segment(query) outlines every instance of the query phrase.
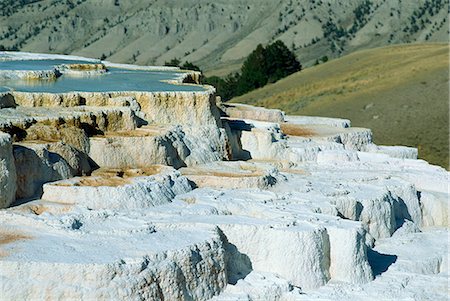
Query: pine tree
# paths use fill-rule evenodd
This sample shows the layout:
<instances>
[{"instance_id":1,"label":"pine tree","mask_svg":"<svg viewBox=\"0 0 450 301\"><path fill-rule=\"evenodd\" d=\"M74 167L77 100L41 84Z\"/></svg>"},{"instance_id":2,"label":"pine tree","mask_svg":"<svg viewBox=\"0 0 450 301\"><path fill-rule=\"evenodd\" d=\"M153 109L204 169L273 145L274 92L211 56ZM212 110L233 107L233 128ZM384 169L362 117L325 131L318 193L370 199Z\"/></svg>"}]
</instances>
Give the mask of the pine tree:
<instances>
[{"instance_id":1,"label":"pine tree","mask_svg":"<svg viewBox=\"0 0 450 301\"><path fill-rule=\"evenodd\" d=\"M237 92L239 96L254 89L264 86L267 82L266 68L266 64L265 49L260 43L255 50L248 56L246 60L243 64L241 71L241 75L237 87Z\"/></svg>"},{"instance_id":2,"label":"pine tree","mask_svg":"<svg viewBox=\"0 0 450 301\"><path fill-rule=\"evenodd\" d=\"M279 40L274 43L270 45L265 49L266 71L267 78L270 83L274 82L289 75L301 70L301 64L297 60L294 53L291 52L288 48L283 42Z\"/></svg>"}]
</instances>

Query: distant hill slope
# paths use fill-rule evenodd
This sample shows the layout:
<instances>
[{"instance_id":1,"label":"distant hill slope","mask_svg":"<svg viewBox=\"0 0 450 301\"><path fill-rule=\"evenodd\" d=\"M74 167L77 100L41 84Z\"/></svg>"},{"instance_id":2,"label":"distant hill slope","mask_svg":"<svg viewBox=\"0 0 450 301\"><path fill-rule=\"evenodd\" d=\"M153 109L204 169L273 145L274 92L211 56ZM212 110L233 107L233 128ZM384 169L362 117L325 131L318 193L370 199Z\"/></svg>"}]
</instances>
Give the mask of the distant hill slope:
<instances>
[{"instance_id":1,"label":"distant hill slope","mask_svg":"<svg viewBox=\"0 0 450 301\"><path fill-rule=\"evenodd\" d=\"M74 54L99 58L104 54L110 61L144 64L161 64L175 57L191 61L201 66L209 74L223 75L238 69L244 58L260 43L268 43L280 39L295 51L304 65L311 65L316 59L326 55L331 58L357 50L399 43L420 42L444 42L448 40L448 0L339 0L196 0L151 0L1 0L0 5L0 46L26 51Z\"/></svg>"},{"instance_id":2,"label":"distant hill slope","mask_svg":"<svg viewBox=\"0 0 450 301\"><path fill-rule=\"evenodd\" d=\"M419 156L433 163L449 168L449 44L424 44L422 45L403 45L360 51L320 65L306 69L280 81L232 100L236 102L259 105L267 107L284 109L288 114L298 114L350 118L354 127L355 125L373 129L375 142L379 144L402 144L419 148Z\"/></svg>"}]
</instances>

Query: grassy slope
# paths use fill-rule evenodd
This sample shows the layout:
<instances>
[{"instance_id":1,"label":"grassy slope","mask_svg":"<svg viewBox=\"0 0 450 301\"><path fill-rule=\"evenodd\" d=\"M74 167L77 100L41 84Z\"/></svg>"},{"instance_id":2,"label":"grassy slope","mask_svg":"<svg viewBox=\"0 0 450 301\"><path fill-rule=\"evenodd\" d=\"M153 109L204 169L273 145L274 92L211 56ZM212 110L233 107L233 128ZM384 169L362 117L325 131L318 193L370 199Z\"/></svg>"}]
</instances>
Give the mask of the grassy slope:
<instances>
[{"instance_id":1,"label":"grassy slope","mask_svg":"<svg viewBox=\"0 0 450 301\"><path fill-rule=\"evenodd\" d=\"M232 100L238 102L283 109L289 114L298 114L348 118L352 120L352 125L370 128L374 131L374 139L376 143L390 145L407 145L419 148L419 157L449 169L449 44L418 44L389 47L360 51L315 67L311 67L278 82Z\"/></svg>"}]
</instances>

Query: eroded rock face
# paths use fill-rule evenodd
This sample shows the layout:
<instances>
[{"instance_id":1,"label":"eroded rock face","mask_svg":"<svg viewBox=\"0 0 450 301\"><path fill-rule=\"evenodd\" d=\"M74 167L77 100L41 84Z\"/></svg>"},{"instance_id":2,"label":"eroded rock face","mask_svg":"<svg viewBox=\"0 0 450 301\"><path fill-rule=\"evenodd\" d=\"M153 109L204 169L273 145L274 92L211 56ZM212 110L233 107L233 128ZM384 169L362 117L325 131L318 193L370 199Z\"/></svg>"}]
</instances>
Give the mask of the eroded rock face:
<instances>
[{"instance_id":1,"label":"eroded rock face","mask_svg":"<svg viewBox=\"0 0 450 301\"><path fill-rule=\"evenodd\" d=\"M88 137L86 133L83 129L78 128L74 126L66 126L60 127L53 125L40 124L38 123L33 125L26 130L26 136L27 140L42 141L53 141L57 142L60 141L65 143L85 153L89 153L89 141Z\"/></svg>"},{"instance_id":2,"label":"eroded rock face","mask_svg":"<svg viewBox=\"0 0 450 301\"><path fill-rule=\"evenodd\" d=\"M111 104L111 99L122 97L132 97L136 99L147 120L152 123L163 124L207 125L220 125L220 118L218 108L216 107L214 94L210 91L203 92L106 92L94 92L90 93L84 92L53 94L55 93L36 93L14 92L12 94L17 105L25 107L73 107L84 105L95 107L107 106Z\"/></svg>"},{"instance_id":3,"label":"eroded rock face","mask_svg":"<svg viewBox=\"0 0 450 301\"><path fill-rule=\"evenodd\" d=\"M79 175L87 174L91 172L92 168L89 158L83 153L71 146L61 142L51 143L36 143L22 143L14 145L14 160L16 165L17 177L17 186L16 199L26 199L34 197L40 197L42 194L42 187L44 183L70 178Z\"/></svg>"},{"instance_id":4,"label":"eroded rock face","mask_svg":"<svg viewBox=\"0 0 450 301\"><path fill-rule=\"evenodd\" d=\"M90 139L90 150L89 155L99 166L111 168L134 168L143 167L154 164L165 164L177 168L221 160L229 158L226 147L226 137L224 131L213 126L194 127L170 126L145 126L134 131L114 133L107 133L102 136L95 136Z\"/></svg>"},{"instance_id":5,"label":"eroded rock face","mask_svg":"<svg viewBox=\"0 0 450 301\"><path fill-rule=\"evenodd\" d=\"M7 134L0 132L0 208L7 208L15 199L16 187L16 171L12 149L12 144L11 137Z\"/></svg>"},{"instance_id":6,"label":"eroded rock face","mask_svg":"<svg viewBox=\"0 0 450 301\"><path fill-rule=\"evenodd\" d=\"M16 104L13 97L10 93L0 93L0 109L7 108L12 108L16 107Z\"/></svg>"},{"instance_id":7,"label":"eroded rock face","mask_svg":"<svg viewBox=\"0 0 450 301\"><path fill-rule=\"evenodd\" d=\"M367 283L373 279L373 272L367 258L367 247L365 243L365 231L356 227L328 227L327 230L330 242L330 266L329 271L331 279L337 281L341 281L346 283L361 284Z\"/></svg>"},{"instance_id":8,"label":"eroded rock face","mask_svg":"<svg viewBox=\"0 0 450 301\"><path fill-rule=\"evenodd\" d=\"M329 252L330 248L326 230L320 227L314 228L305 227L305 225L295 225L279 228L275 226L260 227L251 225L231 226L225 226L221 227L230 243L235 246L239 253L248 257L249 262L251 262L251 270L275 273L286 279L289 279L293 285L308 289L317 288L327 283L330 278L329 269ZM240 271L241 267L237 266L229 270L232 277ZM231 253L232 261L240 261L234 257L239 255ZM280 253L280 248L284 249Z\"/></svg>"},{"instance_id":9,"label":"eroded rock face","mask_svg":"<svg viewBox=\"0 0 450 301\"><path fill-rule=\"evenodd\" d=\"M146 117L150 122L160 124L202 125L209 125L220 126L221 123L218 109L215 102L215 95L210 92L193 93L181 92L166 92L162 93L143 93L135 96L141 106L141 110L145 113Z\"/></svg>"},{"instance_id":10,"label":"eroded rock face","mask_svg":"<svg viewBox=\"0 0 450 301\"><path fill-rule=\"evenodd\" d=\"M22 107L18 107L14 109L10 108L0 110L0 129L15 136L16 141L26 140L28 132L29 131L30 136L28 140L36 139L53 141L59 139L67 139L70 135L65 135L64 130L68 128L74 128L83 129L87 134L91 135L108 131L123 131L135 129L138 121L134 111L127 107L90 107L56 108L52 109L40 107L32 108Z\"/></svg>"}]
</instances>

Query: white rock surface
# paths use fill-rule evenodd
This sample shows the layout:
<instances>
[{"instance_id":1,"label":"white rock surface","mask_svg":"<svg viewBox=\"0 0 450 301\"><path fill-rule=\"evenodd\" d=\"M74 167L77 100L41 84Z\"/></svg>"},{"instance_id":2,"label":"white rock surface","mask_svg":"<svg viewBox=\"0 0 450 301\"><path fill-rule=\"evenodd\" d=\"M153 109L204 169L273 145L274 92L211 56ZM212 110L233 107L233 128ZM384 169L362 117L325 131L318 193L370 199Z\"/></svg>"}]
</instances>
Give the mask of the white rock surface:
<instances>
[{"instance_id":1,"label":"white rock surface","mask_svg":"<svg viewBox=\"0 0 450 301\"><path fill-rule=\"evenodd\" d=\"M420 191L420 201L422 213L422 222L424 226L434 226L449 227L449 195L441 192L436 192Z\"/></svg>"},{"instance_id":2,"label":"white rock surface","mask_svg":"<svg viewBox=\"0 0 450 301\"><path fill-rule=\"evenodd\" d=\"M53 217L25 216L11 212L1 212L1 219L2 234L7 238L16 242L2 249L2 255L7 257L0 262L0 284L3 298L10 300L75 299L82 300L206 300L221 291L226 284L225 259L221 240L215 227L172 229L153 226L149 221L131 219L104 212L96 212L77 215L65 215Z\"/></svg>"},{"instance_id":3,"label":"white rock surface","mask_svg":"<svg viewBox=\"0 0 450 301\"><path fill-rule=\"evenodd\" d=\"M276 301L283 300L288 300L293 296L301 294L301 290L295 287L289 282L278 276L270 273L250 272L245 279L241 279L234 285L228 285L225 291L218 296L211 299L211 301L241 301L264 300L272 300Z\"/></svg>"},{"instance_id":4,"label":"white rock surface","mask_svg":"<svg viewBox=\"0 0 450 301\"><path fill-rule=\"evenodd\" d=\"M372 256L372 265L379 274L374 281L357 287L340 283L330 283L316 291L309 291L291 300L375 300L447 300L449 291L448 282L448 240L442 238L448 236L448 230L439 230L435 229L421 233L413 233L400 237L393 237L380 241Z\"/></svg>"},{"instance_id":5,"label":"white rock surface","mask_svg":"<svg viewBox=\"0 0 450 301\"><path fill-rule=\"evenodd\" d=\"M330 279L329 270L329 261L327 258L330 248L326 230L320 227L308 226L307 223L301 224L293 225L289 227L280 227L267 225L266 227L259 227L254 225L224 226L221 227L227 238L230 243L238 249L240 256L248 257L251 263L251 268L258 271L263 271L275 273L286 279L289 279L295 285L304 288L316 288L322 286ZM241 269L240 263L235 269Z\"/></svg>"},{"instance_id":6,"label":"white rock surface","mask_svg":"<svg viewBox=\"0 0 450 301\"><path fill-rule=\"evenodd\" d=\"M287 123L290 123L300 125L324 125L337 127L341 128L345 128L350 127L351 123L350 120L345 119L331 118L322 117L304 116L298 116L288 115L284 118Z\"/></svg>"},{"instance_id":7,"label":"white rock surface","mask_svg":"<svg viewBox=\"0 0 450 301\"><path fill-rule=\"evenodd\" d=\"M285 179L279 174L278 170L270 166L262 166L259 164L239 162L215 162L188 168L184 168L180 169L181 173L191 181L198 187L225 188L229 189L250 188L254 188L267 189Z\"/></svg>"},{"instance_id":8,"label":"white rock surface","mask_svg":"<svg viewBox=\"0 0 450 301\"><path fill-rule=\"evenodd\" d=\"M157 174L153 175L139 175L139 171L136 171L137 176L121 177L114 175L95 175L83 178L77 177L65 180L44 184L42 199L46 201L73 205L77 204L92 209L132 209L156 206L169 203L176 195L189 192L192 188L187 179L171 168L167 167L158 167Z\"/></svg>"},{"instance_id":9,"label":"white rock surface","mask_svg":"<svg viewBox=\"0 0 450 301\"><path fill-rule=\"evenodd\" d=\"M408 147L402 146L379 146L374 144L370 144L366 146L364 150L368 152L385 154L390 156L391 157L395 158L408 159L417 159L418 155L418 150L415 148Z\"/></svg>"},{"instance_id":10,"label":"white rock surface","mask_svg":"<svg viewBox=\"0 0 450 301\"><path fill-rule=\"evenodd\" d=\"M243 104L232 103L228 104L222 104L221 108L225 113L228 117L238 119L248 119L261 121L272 122L284 122L284 112L274 109L268 109L260 107L256 107Z\"/></svg>"},{"instance_id":11,"label":"white rock surface","mask_svg":"<svg viewBox=\"0 0 450 301\"><path fill-rule=\"evenodd\" d=\"M370 130L354 128L341 128L334 126L319 124L321 125L308 125L289 123L284 123L280 124L250 120L241 120L225 119L231 129L233 152L236 158L241 159L246 159L251 158L259 160L286 160L295 164L300 162L309 161L317 161L318 155L321 151L332 150L342 150L355 151L366 149L367 145L372 144L372 134ZM352 155L345 160L356 160L358 156Z\"/></svg>"},{"instance_id":12,"label":"white rock surface","mask_svg":"<svg viewBox=\"0 0 450 301\"><path fill-rule=\"evenodd\" d=\"M172 166L176 168L226 159L228 155L225 145L226 139L224 131L215 127L208 126L195 128L194 127L168 126L146 126L133 131L108 133L103 136L95 136L90 139L90 150L89 155L100 167L115 168L137 168L155 164L164 164Z\"/></svg>"},{"instance_id":13,"label":"white rock surface","mask_svg":"<svg viewBox=\"0 0 450 301\"><path fill-rule=\"evenodd\" d=\"M53 69L53 70L38 71L18 70L11 71L9 70L0 70L0 80L55 80L58 76L59 78L60 74L57 70Z\"/></svg>"},{"instance_id":14,"label":"white rock surface","mask_svg":"<svg viewBox=\"0 0 450 301\"><path fill-rule=\"evenodd\" d=\"M367 261L365 245L365 231L358 223L340 220L339 218L316 214L317 208L312 208L301 202L297 201L297 195L287 195L259 190L239 190L227 192L203 190L198 189L186 195L182 195L177 198L193 204L212 205L222 213L240 216L250 216L257 219L253 221L253 226L247 225L248 221L243 225L219 225L230 243L249 258L254 270L277 273L281 275L291 273L288 278L299 286L308 287L317 285L317 283L309 283L297 275L318 273L308 270L308 265L295 267L285 265L284 257L289 254L279 250L291 250L294 238L280 240L291 235L302 235L310 227L312 232L326 230L321 244L316 246L312 243L307 247L312 253L303 252L290 254L293 258L288 262L301 262L305 260L309 261L323 253L326 258L331 258L331 262L325 265L330 265L331 278L355 283L366 282L372 279L372 274ZM229 272L235 278L242 263L238 265ZM293 234L276 234L280 231L286 231ZM266 220L274 220L268 227ZM295 246L294 249L300 250L302 246ZM273 224L276 219L281 224ZM345 256L350 252L355 256ZM293 185L293 182L289 182L284 185ZM283 257L277 256L280 251ZM305 220L309 221L306 223L299 222ZM261 264L255 267L255 262ZM322 273L317 278L324 277ZM273 265L267 265L270 261Z\"/></svg>"},{"instance_id":15,"label":"white rock surface","mask_svg":"<svg viewBox=\"0 0 450 301\"><path fill-rule=\"evenodd\" d=\"M357 161L360 159L355 151L337 150L325 150L320 152L317 155L317 163L320 164L338 164L342 162Z\"/></svg>"},{"instance_id":16,"label":"white rock surface","mask_svg":"<svg viewBox=\"0 0 450 301\"><path fill-rule=\"evenodd\" d=\"M11 135L0 134L0 206L7 207L18 197L17 206L0 210L0 289L5 300L210 300L444 300L448 295L448 234L449 172L416 159L417 149L373 145L370 130L351 128L348 120L315 117L285 116L281 111L238 105L224 109L227 116L221 120L212 89L203 92L107 93L5 93L0 100L0 128ZM196 80L197 75L188 73L174 81ZM34 57L23 53L23 58Z\"/></svg>"}]
</instances>

